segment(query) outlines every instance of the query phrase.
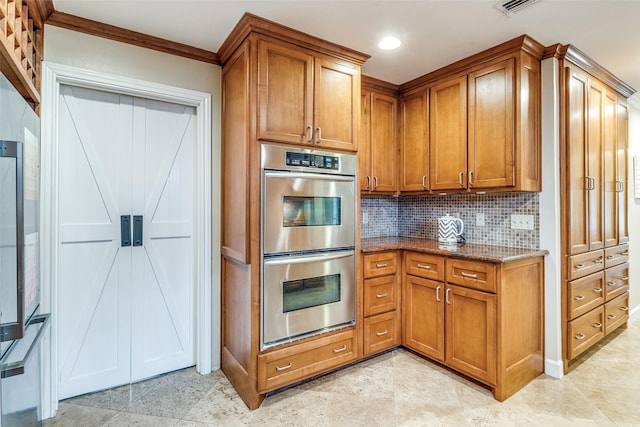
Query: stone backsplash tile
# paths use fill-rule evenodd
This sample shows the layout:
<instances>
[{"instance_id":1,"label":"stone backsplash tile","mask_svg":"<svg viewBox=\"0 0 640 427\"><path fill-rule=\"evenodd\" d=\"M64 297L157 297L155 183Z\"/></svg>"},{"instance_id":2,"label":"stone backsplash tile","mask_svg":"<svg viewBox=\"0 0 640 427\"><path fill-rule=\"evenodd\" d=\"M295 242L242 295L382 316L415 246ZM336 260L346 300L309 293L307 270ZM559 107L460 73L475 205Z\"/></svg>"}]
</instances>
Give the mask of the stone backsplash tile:
<instances>
[{"instance_id":1,"label":"stone backsplash tile","mask_svg":"<svg viewBox=\"0 0 640 427\"><path fill-rule=\"evenodd\" d=\"M360 232L362 238L381 237L398 237L398 197L382 197L376 196L374 197L366 196L361 197L361 228ZM366 222L363 220L365 216L368 217Z\"/></svg>"},{"instance_id":2,"label":"stone backsplash tile","mask_svg":"<svg viewBox=\"0 0 640 427\"><path fill-rule=\"evenodd\" d=\"M494 193L492 194L464 194L454 195L404 196L392 198L363 197L361 207L361 219L365 212L368 217L368 224L361 224L361 234L363 238L392 236L437 239L437 219L447 213L458 216L463 220L465 227L463 235L467 242L492 245L533 249L539 249L539 193ZM510 225L511 214L532 215L534 219L534 230L513 230ZM476 226L476 213L483 213L485 217L485 226Z\"/></svg>"}]
</instances>

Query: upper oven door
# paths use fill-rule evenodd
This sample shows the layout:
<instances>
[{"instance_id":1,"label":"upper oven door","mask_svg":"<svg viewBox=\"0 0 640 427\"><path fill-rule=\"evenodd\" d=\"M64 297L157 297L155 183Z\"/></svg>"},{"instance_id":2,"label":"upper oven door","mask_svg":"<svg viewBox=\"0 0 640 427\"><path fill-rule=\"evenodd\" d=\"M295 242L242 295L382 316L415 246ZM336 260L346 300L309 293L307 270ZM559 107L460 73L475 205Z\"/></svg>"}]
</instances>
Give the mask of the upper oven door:
<instances>
[{"instance_id":1,"label":"upper oven door","mask_svg":"<svg viewBox=\"0 0 640 427\"><path fill-rule=\"evenodd\" d=\"M313 173L273 171L264 170L263 222L263 253L267 254L351 247L355 246L355 216L356 202L355 195L356 185L354 176L330 175Z\"/></svg>"}]
</instances>

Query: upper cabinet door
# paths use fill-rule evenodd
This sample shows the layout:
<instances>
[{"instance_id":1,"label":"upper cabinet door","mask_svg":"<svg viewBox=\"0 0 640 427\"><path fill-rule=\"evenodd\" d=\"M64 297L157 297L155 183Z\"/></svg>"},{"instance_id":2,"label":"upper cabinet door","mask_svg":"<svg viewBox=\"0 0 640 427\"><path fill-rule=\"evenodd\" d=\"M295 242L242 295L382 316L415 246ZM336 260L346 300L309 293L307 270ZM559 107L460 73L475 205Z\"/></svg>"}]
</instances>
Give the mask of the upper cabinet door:
<instances>
[{"instance_id":1,"label":"upper cabinet door","mask_svg":"<svg viewBox=\"0 0 640 427\"><path fill-rule=\"evenodd\" d=\"M319 147L353 151L357 151L358 147L357 142L359 130L359 122L360 110L359 106L361 91L359 69L354 66L343 61L323 56L316 56L315 61L315 84L314 141Z\"/></svg>"},{"instance_id":2,"label":"upper cabinet door","mask_svg":"<svg viewBox=\"0 0 640 427\"><path fill-rule=\"evenodd\" d=\"M257 118L257 139L299 144L306 144L311 143L313 136L313 56L307 52L299 49L294 49L260 39L258 46L259 63L258 70L259 78Z\"/></svg>"},{"instance_id":3,"label":"upper cabinet door","mask_svg":"<svg viewBox=\"0 0 640 427\"><path fill-rule=\"evenodd\" d=\"M430 114L429 143L429 166L431 190L458 190L467 188L466 172L467 168L467 75L443 81L431 87L429 105Z\"/></svg>"},{"instance_id":4,"label":"upper cabinet door","mask_svg":"<svg viewBox=\"0 0 640 427\"><path fill-rule=\"evenodd\" d=\"M618 125L617 120L617 95L608 89L604 97L603 122L603 208L603 223L604 243L605 247L613 246L618 244L618 225L617 202L619 186L615 168L617 154L616 150L617 146L616 134Z\"/></svg>"},{"instance_id":5,"label":"upper cabinet door","mask_svg":"<svg viewBox=\"0 0 640 427\"><path fill-rule=\"evenodd\" d=\"M468 123L468 174L467 178L469 188L502 188L514 186L514 176L515 170L514 159L515 135L514 128L515 124L514 115L515 110L514 97L514 59L510 59L468 74L468 106L469 110Z\"/></svg>"},{"instance_id":6,"label":"upper cabinet door","mask_svg":"<svg viewBox=\"0 0 640 427\"><path fill-rule=\"evenodd\" d=\"M361 94L360 109L361 107L360 130L358 155L359 173L359 190L362 192L367 192L371 190L372 187L370 171L371 173L371 92L363 90Z\"/></svg>"},{"instance_id":7,"label":"upper cabinet door","mask_svg":"<svg viewBox=\"0 0 640 427\"><path fill-rule=\"evenodd\" d=\"M590 78L588 87L587 134L587 162L588 178L591 183L588 192L588 198L589 251L604 248L604 231L603 227L604 221L603 213L604 175L604 162L603 158L604 148L604 110L606 90L603 85Z\"/></svg>"},{"instance_id":8,"label":"upper cabinet door","mask_svg":"<svg viewBox=\"0 0 640 427\"><path fill-rule=\"evenodd\" d=\"M401 104L401 135L400 140L401 148L400 177L400 191L427 191L429 187L428 121L428 89L422 89L403 97Z\"/></svg>"},{"instance_id":9,"label":"upper cabinet door","mask_svg":"<svg viewBox=\"0 0 640 427\"><path fill-rule=\"evenodd\" d=\"M398 188L398 175L397 171L398 157L397 134L397 113L398 105L396 97L373 92L371 96L371 171L373 191L395 192Z\"/></svg>"},{"instance_id":10,"label":"upper cabinet door","mask_svg":"<svg viewBox=\"0 0 640 427\"><path fill-rule=\"evenodd\" d=\"M617 180L618 202L617 209L618 219L617 223L618 229L618 244L629 242L627 195L627 182L628 160L627 156L628 136L628 106L619 100L617 107L617 147L616 170Z\"/></svg>"},{"instance_id":11,"label":"upper cabinet door","mask_svg":"<svg viewBox=\"0 0 640 427\"><path fill-rule=\"evenodd\" d=\"M565 127L566 137L565 154L567 159L565 173L566 194L565 198L567 229L567 250L569 254L583 253L589 250L589 227L588 190L591 186L591 181L588 177L587 160L588 153L587 148L587 106L588 78L586 74L572 67L566 67L565 71L566 99Z\"/></svg>"}]
</instances>

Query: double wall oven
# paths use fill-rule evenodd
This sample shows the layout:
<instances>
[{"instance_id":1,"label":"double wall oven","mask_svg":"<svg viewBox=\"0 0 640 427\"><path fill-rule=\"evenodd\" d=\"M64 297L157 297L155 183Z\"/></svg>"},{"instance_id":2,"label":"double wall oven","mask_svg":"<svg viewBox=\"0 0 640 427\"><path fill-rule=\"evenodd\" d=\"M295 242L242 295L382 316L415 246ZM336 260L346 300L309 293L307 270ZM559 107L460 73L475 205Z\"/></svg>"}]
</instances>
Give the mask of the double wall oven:
<instances>
[{"instance_id":1,"label":"double wall oven","mask_svg":"<svg viewBox=\"0 0 640 427\"><path fill-rule=\"evenodd\" d=\"M262 184L261 217L262 240L261 299L261 348L264 349L322 332L354 324L355 316L356 259L355 255L357 186L356 180L357 160L355 155L262 144Z\"/></svg>"}]
</instances>

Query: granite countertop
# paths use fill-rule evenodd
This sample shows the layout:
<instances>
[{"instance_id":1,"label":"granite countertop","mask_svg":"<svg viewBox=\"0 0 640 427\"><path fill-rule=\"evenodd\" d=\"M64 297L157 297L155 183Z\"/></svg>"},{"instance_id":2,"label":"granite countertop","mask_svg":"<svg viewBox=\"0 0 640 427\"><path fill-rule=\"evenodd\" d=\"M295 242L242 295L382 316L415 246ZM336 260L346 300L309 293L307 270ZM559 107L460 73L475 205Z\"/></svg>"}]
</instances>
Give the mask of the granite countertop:
<instances>
[{"instance_id":1,"label":"granite countertop","mask_svg":"<svg viewBox=\"0 0 640 427\"><path fill-rule=\"evenodd\" d=\"M384 238L366 238L361 240L361 252L366 253L388 250L408 250L433 254L476 260L494 262L509 262L529 258L548 255L548 250L504 247L470 243L456 244L447 244L441 243L436 240L402 237L386 237Z\"/></svg>"}]
</instances>

